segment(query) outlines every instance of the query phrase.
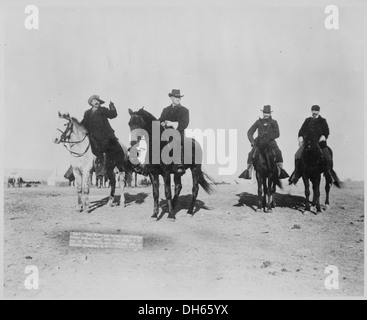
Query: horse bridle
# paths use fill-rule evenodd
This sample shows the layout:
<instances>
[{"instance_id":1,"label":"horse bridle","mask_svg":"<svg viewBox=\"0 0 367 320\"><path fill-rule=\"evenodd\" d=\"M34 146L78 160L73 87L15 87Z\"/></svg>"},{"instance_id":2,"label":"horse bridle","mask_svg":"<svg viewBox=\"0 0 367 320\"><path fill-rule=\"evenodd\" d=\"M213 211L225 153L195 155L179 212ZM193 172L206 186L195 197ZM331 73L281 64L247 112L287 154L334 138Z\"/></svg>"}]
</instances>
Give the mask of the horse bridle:
<instances>
[{"instance_id":1,"label":"horse bridle","mask_svg":"<svg viewBox=\"0 0 367 320\"><path fill-rule=\"evenodd\" d=\"M65 131L58 129L56 129L62 133L62 134L60 138L60 143L63 143L65 148L75 157L81 157L85 155L88 151L91 145L90 140L86 149L83 153L78 153L71 150L72 147L83 142L87 137L87 133L82 140L78 141L70 141L71 136L73 131L74 125L73 121L70 119L66 129ZM67 144L69 144L69 148L68 149Z\"/></svg>"}]
</instances>

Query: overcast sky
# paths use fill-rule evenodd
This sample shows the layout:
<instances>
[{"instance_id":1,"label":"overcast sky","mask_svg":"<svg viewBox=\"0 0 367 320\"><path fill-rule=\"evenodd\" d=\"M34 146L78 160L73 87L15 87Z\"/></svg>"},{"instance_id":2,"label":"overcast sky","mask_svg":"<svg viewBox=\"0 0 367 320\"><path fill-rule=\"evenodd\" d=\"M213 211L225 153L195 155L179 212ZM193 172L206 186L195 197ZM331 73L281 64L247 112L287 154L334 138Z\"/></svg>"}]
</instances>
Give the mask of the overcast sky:
<instances>
[{"instance_id":1,"label":"overcast sky","mask_svg":"<svg viewBox=\"0 0 367 320\"><path fill-rule=\"evenodd\" d=\"M9 167L53 169L57 166L68 168L68 152L60 145L53 145L52 140L57 124L57 111L68 112L80 120L88 107L87 100L91 94L98 94L108 103L111 99L117 107L118 115L111 123L121 141L128 145L128 108L137 109L143 106L157 117L170 102L167 94L174 88L180 88L183 95L182 104L190 110L190 128L238 129L238 169L236 175L243 171L250 147L245 133L261 114L260 109L270 103L280 127L280 137L277 141L284 155L285 167L289 174L293 171L298 131L314 103L321 105L321 115L327 119L331 133L328 143L334 151L335 169L341 178L363 179L364 157L364 16L361 8L340 7L340 30L327 30L324 25L326 17L325 6L300 7L274 6L240 6L238 1L219 6L197 5L169 5L169 1L159 1L163 5L127 6L89 5L73 6L40 6L40 29L31 31L24 28L24 5L5 8L4 31L5 39L4 54L5 70L4 145L5 149L4 166ZM217 166L203 166L211 173L216 174Z\"/></svg>"}]
</instances>

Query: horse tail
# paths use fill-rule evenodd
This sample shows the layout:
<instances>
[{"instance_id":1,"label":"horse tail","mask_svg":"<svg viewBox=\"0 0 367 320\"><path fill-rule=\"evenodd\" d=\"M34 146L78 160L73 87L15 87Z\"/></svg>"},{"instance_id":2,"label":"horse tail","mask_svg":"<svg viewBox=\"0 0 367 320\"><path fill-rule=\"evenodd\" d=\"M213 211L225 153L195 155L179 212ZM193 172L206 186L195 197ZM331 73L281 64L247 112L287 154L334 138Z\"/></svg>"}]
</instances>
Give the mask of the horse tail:
<instances>
[{"instance_id":1,"label":"horse tail","mask_svg":"<svg viewBox=\"0 0 367 320\"><path fill-rule=\"evenodd\" d=\"M209 194L211 194L215 191L214 190L212 186L207 180L208 180L214 184L215 184L215 181L206 173L202 171L200 173L199 179L199 183L202 188Z\"/></svg>"},{"instance_id":2,"label":"horse tail","mask_svg":"<svg viewBox=\"0 0 367 320\"><path fill-rule=\"evenodd\" d=\"M332 176L333 182L333 183L336 187L341 188L343 187L343 184L338 177L336 173L332 168L330 171Z\"/></svg>"}]
</instances>

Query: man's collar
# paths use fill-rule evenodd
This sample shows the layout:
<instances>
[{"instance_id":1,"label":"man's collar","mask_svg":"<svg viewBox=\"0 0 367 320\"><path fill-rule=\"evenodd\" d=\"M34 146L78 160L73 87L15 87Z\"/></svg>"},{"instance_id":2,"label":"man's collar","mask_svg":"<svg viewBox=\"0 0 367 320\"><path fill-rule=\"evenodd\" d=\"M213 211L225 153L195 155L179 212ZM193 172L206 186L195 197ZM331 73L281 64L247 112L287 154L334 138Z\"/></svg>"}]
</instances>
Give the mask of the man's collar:
<instances>
[{"instance_id":1,"label":"man's collar","mask_svg":"<svg viewBox=\"0 0 367 320\"><path fill-rule=\"evenodd\" d=\"M171 107L175 108L176 107L181 107L180 103L179 105L175 105L175 107L172 103L171 106Z\"/></svg>"},{"instance_id":2,"label":"man's collar","mask_svg":"<svg viewBox=\"0 0 367 320\"><path fill-rule=\"evenodd\" d=\"M314 117L312 114L311 118L315 119L319 119L317 118L321 117L319 114L318 115Z\"/></svg>"}]
</instances>

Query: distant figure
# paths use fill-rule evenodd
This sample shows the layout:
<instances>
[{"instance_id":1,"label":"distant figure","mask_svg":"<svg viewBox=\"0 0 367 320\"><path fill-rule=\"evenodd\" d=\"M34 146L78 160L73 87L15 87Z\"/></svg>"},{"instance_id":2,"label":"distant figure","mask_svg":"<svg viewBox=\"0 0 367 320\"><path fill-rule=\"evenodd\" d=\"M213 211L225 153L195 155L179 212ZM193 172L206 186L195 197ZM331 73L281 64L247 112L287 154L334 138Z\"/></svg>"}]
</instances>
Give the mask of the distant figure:
<instances>
[{"instance_id":1,"label":"distant figure","mask_svg":"<svg viewBox=\"0 0 367 320\"><path fill-rule=\"evenodd\" d=\"M22 177L18 177L17 180L17 184L19 188L21 188L23 183L25 182L23 181Z\"/></svg>"},{"instance_id":2,"label":"distant figure","mask_svg":"<svg viewBox=\"0 0 367 320\"><path fill-rule=\"evenodd\" d=\"M107 173L106 164L107 158L105 153L103 153L103 157L102 160L95 163L96 180L97 186L98 188L105 187L106 185L106 181L108 180Z\"/></svg>"},{"instance_id":3,"label":"distant figure","mask_svg":"<svg viewBox=\"0 0 367 320\"><path fill-rule=\"evenodd\" d=\"M68 180L69 180L69 186L75 185L75 177L73 173L73 169L71 165L65 174L64 177L64 178Z\"/></svg>"},{"instance_id":4,"label":"distant figure","mask_svg":"<svg viewBox=\"0 0 367 320\"><path fill-rule=\"evenodd\" d=\"M15 186L15 178L13 177L9 177L8 180L8 187L9 189L12 185L13 189Z\"/></svg>"},{"instance_id":5,"label":"distant figure","mask_svg":"<svg viewBox=\"0 0 367 320\"><path fill-rule=\"evenodd\" d=\"M127 187L131 188L132 186L132 172L127 172L126 175L125 183L125 187Z\"/></svg>"}]
</instances>

